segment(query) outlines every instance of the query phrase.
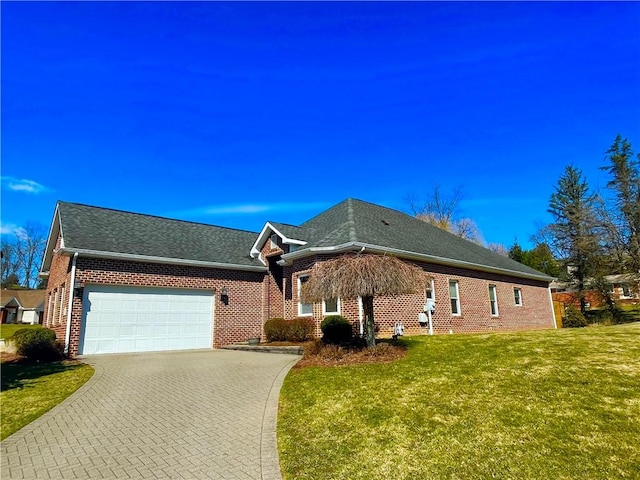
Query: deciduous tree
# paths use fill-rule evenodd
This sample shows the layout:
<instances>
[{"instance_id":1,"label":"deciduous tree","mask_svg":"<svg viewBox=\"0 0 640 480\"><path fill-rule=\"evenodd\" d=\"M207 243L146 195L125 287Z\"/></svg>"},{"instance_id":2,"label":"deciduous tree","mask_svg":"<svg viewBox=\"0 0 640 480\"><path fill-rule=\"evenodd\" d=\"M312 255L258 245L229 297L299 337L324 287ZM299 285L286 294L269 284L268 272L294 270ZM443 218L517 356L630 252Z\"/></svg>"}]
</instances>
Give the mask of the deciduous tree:
<instances>
[{"instance_id":1,"label":"deciduous tree","mask_svg":"<svg viewBox=\"0 0 640 480\"><path fill-rule=\"evenodd\" d=\"M328 260L316 263L312 269L308 281L303 284L302 291L302 301L307 302L318 302L324 299L336 298L353 299L361 296L365 320L365 336L368 347L375 347L374 299L375 295L395 295L413 293L427 285L428 276L422 269L391 256L382 255L362 254L354 255L348 254Z\"/></svg>"},{"instance_id":2,"label":"deciduous tree","mask_svg":"<svg viewBox=\"0 0 640 480\"><path fill-rule=\"evenodd\" d=\"M428 191L423 200L419 200L415 195L409 195L406 200L409 206L409 211L417 218L440 228L448 231L460 237L482 245L484 243L483 236L474 220L469 218L461 217L459 213L460 208L460 204L464 196L462 187L457 187L453 189L450 195L444 194L441 189L440 185L435 184Z\"/></svg>"}]
</instances>

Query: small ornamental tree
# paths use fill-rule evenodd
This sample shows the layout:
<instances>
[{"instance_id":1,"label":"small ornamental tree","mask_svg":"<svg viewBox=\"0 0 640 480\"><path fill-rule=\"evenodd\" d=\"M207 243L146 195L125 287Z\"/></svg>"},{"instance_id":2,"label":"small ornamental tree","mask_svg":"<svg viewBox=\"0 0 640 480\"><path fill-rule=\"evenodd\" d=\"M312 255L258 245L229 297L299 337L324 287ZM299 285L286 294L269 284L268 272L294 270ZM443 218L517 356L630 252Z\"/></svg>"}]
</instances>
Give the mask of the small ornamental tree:
<instances>
[{"instance_id":1,"label":"small ornamental tree","mask_svg":"<svg viewBox=\"0 0 640 480\"><path fill-rule=\"evenodd\" d=\"M312 269L308 281L303 284L302 291L302 300L306 303L318 302L330 298L342 298L347 299L361 297L365 322L365 337L367 344L370 348L375 346L375 332L373 299L375 295L396 295L414 293L425 287L429 276L417 266L405 262L393 256L368 254L346 254L326 261L316 263Z\"/></svg>"}]
</instances>

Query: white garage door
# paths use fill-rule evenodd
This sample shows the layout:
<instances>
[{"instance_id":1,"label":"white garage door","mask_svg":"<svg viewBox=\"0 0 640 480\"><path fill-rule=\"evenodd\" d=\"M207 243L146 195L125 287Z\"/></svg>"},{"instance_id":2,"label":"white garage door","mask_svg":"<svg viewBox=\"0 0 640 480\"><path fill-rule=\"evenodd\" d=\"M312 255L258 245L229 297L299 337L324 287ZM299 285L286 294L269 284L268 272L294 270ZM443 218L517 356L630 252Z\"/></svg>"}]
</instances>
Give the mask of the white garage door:
<instances>
[{"instance_id":1,"label":"white garage door","mask_svg":"<svg viewBox=\"0 0 640 480\"><path fill-rule=\"evenodd\" d=\"M98 286L85 286L83 322L79 352L85 354L140 352L208 348L212 348L213 310L214 297L212 292L168 289Z\"/></svg>"}]
</instances>

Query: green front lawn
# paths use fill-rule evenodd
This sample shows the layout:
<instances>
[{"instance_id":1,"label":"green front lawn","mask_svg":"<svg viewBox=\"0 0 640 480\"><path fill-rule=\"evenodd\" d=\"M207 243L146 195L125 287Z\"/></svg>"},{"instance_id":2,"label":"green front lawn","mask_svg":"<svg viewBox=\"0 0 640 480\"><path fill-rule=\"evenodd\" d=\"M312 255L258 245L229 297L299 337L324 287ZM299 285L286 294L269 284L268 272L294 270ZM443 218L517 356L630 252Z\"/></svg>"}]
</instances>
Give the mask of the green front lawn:
<instances>
[{"instance_id":1,"label":"green front lawn","mask_svg":"<svg viewBox=\"0 0 640 480\"><path fill-rule=\"evenodd\" d=\"M284 479L474 479L497 478L522 479L583 479L640 478L640 323L614 326L488 335L464 335L404 338L409 348L407 357L394 363L345 367L313 367L291 370L281 390L277 440Z\"/></svg>"},{"instance_id":2,"label":"green front lawn","mask_svg":"<svg viewBox=\"0 0 640 480\"><path fill-rule=\"evenodd\" d=\"M0 399L1 431L0 439L5 438L39 417L61 402L92 377L94 370L91 366L75 362L66 361L41 364L4 363L1 367L2 371Z\"/></svg>"},{"instance_id":3,"label":"green front lawn","mask_svg":"<svg viewBox=\"0 0 640 480\"><path fill-rule=\"evenodd\" d=\"M5 339L12 337L14 333L18 330L27 328L28 329L33 329L44 328L40 325L16 324L0 324L0 338Z\"/></svg>"}]
</instances>

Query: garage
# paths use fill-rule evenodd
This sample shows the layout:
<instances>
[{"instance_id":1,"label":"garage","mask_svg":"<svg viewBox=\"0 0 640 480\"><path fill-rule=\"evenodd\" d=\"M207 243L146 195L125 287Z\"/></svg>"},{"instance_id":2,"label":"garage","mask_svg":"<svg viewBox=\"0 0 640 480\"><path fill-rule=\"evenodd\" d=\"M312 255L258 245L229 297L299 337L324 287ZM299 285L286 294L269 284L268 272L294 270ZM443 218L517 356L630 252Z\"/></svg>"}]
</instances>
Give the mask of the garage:
<instances>
[{"instance_id":1,"label":"garage","mask_svg":"<svg viewBox=\"0 0 640 480\"><path fill-rule=\"evenodd\" d=\"M82 326L79 353L84 354L122 353L211 348L212 343L214 295L212 291L130 287L122 287L89 285L84 289Z\"/></svg>"}]
</instances>

